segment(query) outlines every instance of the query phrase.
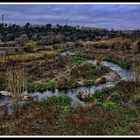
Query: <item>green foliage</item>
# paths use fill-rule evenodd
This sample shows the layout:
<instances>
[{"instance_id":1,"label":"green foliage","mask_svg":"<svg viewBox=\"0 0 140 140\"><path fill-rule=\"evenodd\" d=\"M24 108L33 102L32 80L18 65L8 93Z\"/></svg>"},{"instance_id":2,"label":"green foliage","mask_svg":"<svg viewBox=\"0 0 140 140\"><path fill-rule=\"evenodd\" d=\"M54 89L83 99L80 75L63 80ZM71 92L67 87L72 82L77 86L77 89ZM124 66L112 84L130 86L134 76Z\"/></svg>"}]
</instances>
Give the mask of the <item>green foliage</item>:
<instances>
[{"instance_id":1,"label":"green foliage","mask_svg":"<svg viewBox=\"0 0 140 140\"><path fill-rule=\"evenodd\" d=\"M62 114L66 116L71 115L74 111L74 107L73 107L69 104L67 105L61 106L61 110Z\"/></svg>"},{"instance_id":2,"label":"green foliage","mask_svg":"<svg viewBox=\"0 0 140 140\"><path fill-rule=\"evenodd\" d=\"M106 88L106 89L94 91L96 92L94 94L90 94L86 95L83 99L82 96L83 92L82 94L81 92L77 94L77 98L78 98L83 101L88 102L99 102L103 103L107 98L109 95L109 90L111 89Z\"/></svg>"},{"instance_id":3,"label":"green foliage","mask_svg":"<svg viewBox=\"0 0 140 140\"><path fill-rule=\"evenodd\" d=\"M135 96L134 94L134 99L135 103L136 103L140 104L140 94L136 94Z\"/></svg>"},{"instance_id":4,"label":"green foliage","mask_svg":"<svg viewBox=\"0 0 140 140\"><path fill-rule=\"evenodd\" d=\"M99 90L95 91L94 95L93 93L94 99L98 100L98 101L103 103L107 98L109 95L109 93L110 89L106 88L102 90Z\"/></svg>"},{"instance_id":5,"label":"green foliage","mask_svg":"<svg viewBox=\"0 0 140 140\"><path fill-rule=\"evenodd\" d=\"M103 102L103 106L107 109L114 112L117 112L119 107L116 103L108 100L106 100Z\"/></svg>"},{"instance_id":6,"label":"green foliage","mask_svg":"<svg viewBox=\"0 0 140 140\"><path fill-rule=\"evenodd\" d=\"M84 55L78 54L74 56L74 60L76 64L80 64L85 61L92 59L95 59Z\"/></svg>"},{"instance_id":7,"label":"green foliage","mask_svg":"<svg viewBox=\"0 0 140 140\"><path fill-rule=\"evenodd\" d=\"M7 86L6 85L6 84L1 83L0 86L0 90L5 90Z\"/></svg>"},{"instance_id":8,"label":"green foliage","mask_svg":"<svg viewBox=\"0 0 140 140\"><path fill-rule=\"evenodd\" d=\"M89 79L85 81L85 85L90 85L88 86L93 85L95 84L95 79Z\"/></svg>"},{"instance_id":9,"label":"green foliage","mask_svg":"<svg viewBox=\"0 0 140 140\"><path fill-rule=\"evenodd\" d=\"M85 61L87 60L87 59L80 57L74 57L74 60L76 64L80 64Z\"/></svg>"},{"instance_id":10,"label":"green foliage","mask_svg":"<svg viewBox=\"0 0 140 140\"><path fill-rule=\"evenodd\" d=\"M27 88L28 92L33 92L37 91L42 92L48 90L54 90L56 87L56 83L53 81L49 81L45 83L29 83L27 84Z\"/></svg>"},{"instance_id":11,"label":"green foliage","mask_svg":"<svg viewBox=\"0 0 140 140\"><path fill-rule=\"evenodd\" d=\"M125 131L124 127L120 126L118 126L114 128L112 132L113 135L125 135L126 133L126 129Z\"/></svg>"},{"instance_id":12,"label":"green foliage","mask_svg":"<svg viewBox=\"0 0 140 140\"><path fill-rule=\"evenodd\" d=\"M116 64L125 69L130 69L131 67L131 63L127 61L124 59L119 58L117 59L113 59L113 57L109 57L104 60L114 63L115 64Z\"/></svg>"},{"instance_id":13,"label":"green foliage","mask_svg":"<svg viewBox=\"0 0 140 140\"><path fill-rule=\"evenodd\" d=\"M65 106L70 105L71 101L71 98L69 96L63 95L61 96L56 96L48 97L47 101L46 102L50 104L60 104L61 106Z\"/></svg>"},{"instance_id":14,"label":"green foliage","mask_svg":"<svg viewBox=\"0 0 140 140\"><path fill-rule=\"evenodd\" d=\"M6 131L8 131L9 135L14 135L16 132L17 131L15 127L11 125L13 124L6 122L1 126L3 130L4 129Z\"/></svg>"}]
</instances>

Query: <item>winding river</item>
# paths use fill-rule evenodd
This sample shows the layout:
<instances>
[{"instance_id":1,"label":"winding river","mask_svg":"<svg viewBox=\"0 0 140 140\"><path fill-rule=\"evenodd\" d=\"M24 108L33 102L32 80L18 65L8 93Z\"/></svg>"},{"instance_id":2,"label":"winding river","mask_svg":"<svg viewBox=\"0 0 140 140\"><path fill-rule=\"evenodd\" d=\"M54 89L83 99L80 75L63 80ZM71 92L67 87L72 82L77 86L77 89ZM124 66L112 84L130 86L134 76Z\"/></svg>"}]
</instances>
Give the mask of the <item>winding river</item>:
<instances>
[{"instance_id":1,"label":"winding river","mask_svg":"<svg viewBox=\"0 0 140 140\"><path fill-rule=\"evenodd\" d=\"M116 86L114 85L118 82L107 82L107 83L94 86L85 86L74 88L69 89L65 90L61 90L55 89L55 91L47 91L42 93L38 92L32 93L32 95L37 97L37 101L41 101L45 100L49 97L54 96L68 95L72 100L71 99L71 104L74 106L80 105L84 105L85 103L79 100L76 96L79 92L81 92L89 94L93 94L96 90L100 90L104 88L111 87ZM120 80L130 80L134 78L134 73L132 71L128 70L122 68L116 64L111 63L111 62L110 62L105 61L101 62L101 65L108 67L118 74L120 76ZM7 107L7 113L9 114L13 113L12 105L14 101L13 100L11 97L5 96L0 96L0 103L8 104ZM91 60L87 62L90 63L94 65L96 64L96 62L95 60ZM26 102L27 101L23 101L19 103L21 104L25 104ZM0 113L1 114L5 111L1 110ZM22 94L26 94L28 93L24 93Z\"/></svg>"}]
</instances>

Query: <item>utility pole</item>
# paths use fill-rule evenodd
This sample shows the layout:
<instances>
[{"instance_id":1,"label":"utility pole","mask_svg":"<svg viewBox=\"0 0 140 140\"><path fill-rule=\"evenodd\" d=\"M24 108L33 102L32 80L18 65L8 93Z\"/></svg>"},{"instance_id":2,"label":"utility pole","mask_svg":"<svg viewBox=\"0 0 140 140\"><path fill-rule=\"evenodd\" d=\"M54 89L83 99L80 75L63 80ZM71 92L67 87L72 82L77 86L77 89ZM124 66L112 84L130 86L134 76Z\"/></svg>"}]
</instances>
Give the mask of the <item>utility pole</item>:
<instances>
[{"instance_id":1,"label":"utility pole","mask_svg":"<svg viewBox=\"0 0 140 140\"><path fill-rule=\"evenodd\" d=\"M68 25L68 19L66 19L66 25Z\"/></svg>"},{"instance_id":2,"label":"utility pole","mask_svg":"<svg viewBox=\"0 0 140 140\"><path fill-rule=\"evenodd\" d=\"M4 25L4 15L2 13L2 25Z\"/></svg>"}]
</instances>

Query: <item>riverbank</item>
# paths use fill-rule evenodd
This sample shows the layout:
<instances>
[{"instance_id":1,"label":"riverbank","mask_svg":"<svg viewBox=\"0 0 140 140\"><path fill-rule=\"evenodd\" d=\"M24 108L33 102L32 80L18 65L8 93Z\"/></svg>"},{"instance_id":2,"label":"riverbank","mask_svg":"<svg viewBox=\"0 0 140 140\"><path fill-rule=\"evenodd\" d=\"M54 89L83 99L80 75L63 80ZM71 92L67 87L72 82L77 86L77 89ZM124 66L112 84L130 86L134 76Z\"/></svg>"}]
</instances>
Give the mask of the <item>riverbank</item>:
<instances>
[{"instance_id":1,"label":"riverbank","mask_svg":"<svg viewBox=\"0 0 140 140\"><path fill-rule=\"evenodd\" d=\"M77 94L81 93L91 94L98 90L106 88L115 86L116 83L120 81L117 80L124 80L128 81L129 80L133 80L134 77L133 72L126 70L122 68L115 64L108 62L102 61L99 66L98 64L97 67L100 68L103 66L106 66L106 68L110 68L113 72L110 73L108 73L100 78L96 79L94 83L96 85L89 86L84 85L72 88L68 87L64 89L59 89L61 90L56 89L56 85L53 81L52 83L51 81L45 84L41 83L39 87L39 84L34 84L29 86L28 89L31 93L28 92L28 91L23 94L21 94L19 98L20 100L20 102L26 102L29 100L34 101L38 101L47 100L47 98L53 96L68 95L72 100L71 104L75 107L76 106L80 105L84 105L84 102L82 102L77 98ZM87 71L90 76L93 71L94 75L95 76L99 74L103 75L102 74L106 71L102 71L98 70L96 74L96 65L97 62L92 60L88 60L85 64L88 64L90 67L95 69L91 69L90 68L91 72L89 70ZM1 102L5 104L13 103L11 104L13 107L14 99L14 95L10 94L11 97L7 100L7 98L2 98ZM6 108L6 111L8 115L9 113L7 112L11 112L11 106L10 108ZM85 70L88 69L84 67L84 76L86 72ZM106 81L102 81L103 77L104 79L106 75ZM117 76L114 76L116 72ZM111 75L111 73L113 74L112 78ZM9 96L9 91L8 94L7 96ZM119 79L120 77L122 79ZM38 91L38 92L36 91L37 89ZM108 72L107 70L106 72ZM87 74L86 76L88 76ZM119 78L118 77L119 74ZM76 71L75 72L76 74ZM74 78L73 79L74 81ZM95 83L96 81L96 84Z\"/></svg>"},{"instance_id":2,"label":"riverbank","mask_svg":"<svg viewBox=\"0 0 140 140\"><path fill-rule=\"evenodd\" d=\"M99 91L92 95L87 101L86 106L81 106L74 108L71 105L70 101L71 101L70 97L65 96L55 97L51 97L46 101L41 102L32 104L24 109L19 116L6 116L3 118L1 118L0 127L0 134L3 135L140 135L139 127L140 123L139 118L140 114L139 107L139 101L140 83L132 82L122 82L117 84L114 88L108 89L104 89L103 91Z\"/></svg>"},{"instance_id":3,"label":"riverbank","mask_svg":"<svg viewBox=\"0 0 140 140\"><path fill-rule=\"evenodd\" d=\"M39 65L45 68L49 65L51 66L46 70L59 70L56 74L50 77L50 79L54 79L59 76L60 79L63 77L71 79L75 82L78 79L82 77L86 79L88 77L93 78L92 73L94 77L94 83L90 84L90 87L87 83L81 84L81 80L80 82L81 86L69 86L64 80L63 83L68 88L56 89L56 84L52 83L55 81L49 81L43 86L42 76L40 81L36 80L35 84L38 86L30 85L31 93L24 93L23 97L20 103L21 107L19 112L14 113L9 116L7 114L11 111L13 111L11 107L4 112L4 114L0 117L2 121L0 128L0 134L5 135L139 135L139 118L140 114L138 106L139 106L139 90L140 85L138 81L131 81L134 77L133 72L130 70L124 69L113 63L104 61L97 62L92 60L88 57L76 56L68 56L54 55L56 56L54 60L50 62L50 59L41 60L41 63L39 64L40 61L36 60L37 61L35 66ZM12 103L16 100L9 98L1 98L1 102L14 104ZM115 76L109 80L112 72L119 76L119 79ZM28 63L29 68L36 61L32 61ZM106 77L106 80L102 82L102 78ZM47 63L47 66L42 65ZM100 77L101 82L98 81ZM35 70L35 67L31 70ZM37 92L36 88L39 89ZM76 75L78 77L75 79ZM59 84L61 84L60 80ZM95 85L95 81L97 82ZM39 87L38 85L42 85Z\"/></svg>"}]
</instances>

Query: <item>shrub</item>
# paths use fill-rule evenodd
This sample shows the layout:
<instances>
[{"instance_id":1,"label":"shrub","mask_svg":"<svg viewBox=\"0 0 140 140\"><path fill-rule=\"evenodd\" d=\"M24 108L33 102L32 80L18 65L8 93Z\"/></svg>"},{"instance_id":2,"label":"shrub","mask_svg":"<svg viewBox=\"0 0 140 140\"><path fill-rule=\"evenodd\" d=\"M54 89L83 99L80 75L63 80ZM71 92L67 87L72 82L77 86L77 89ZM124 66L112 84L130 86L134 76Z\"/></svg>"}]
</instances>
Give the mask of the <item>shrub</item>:
<instances>
[{"instance_id":1,"label":"shrub","mask_svg":"<svg viewBox=\"0 0 140 140\"><path fill-rule=\"evenodd\" d=\"M25 46L26 46L25 49L26 52L34 52L34 48L36 48L36 44L32 41L28 42Z\"/></svg>"},{"instance_id":2,"label":"shrub","mask_svg":"<svg viewBox=\"0 0 140 140\"><path fill-rule=\"evenodd\" d=\"M91 41L87 41L82 44L82 45L87 48L89 48L93 47L93 42Z\"/></svg>"},{"instance_id":3,"label":"shrub","mask_svg":"<svg viewBox=\"0 0 140 140\"><path fill-rule=\"evenodd\" d=\"M104 77L102 77L100 82L101 84L106 83L106 78Z\"/></svg>"}]
</instances>

